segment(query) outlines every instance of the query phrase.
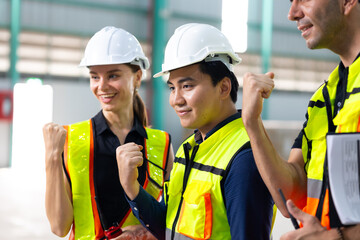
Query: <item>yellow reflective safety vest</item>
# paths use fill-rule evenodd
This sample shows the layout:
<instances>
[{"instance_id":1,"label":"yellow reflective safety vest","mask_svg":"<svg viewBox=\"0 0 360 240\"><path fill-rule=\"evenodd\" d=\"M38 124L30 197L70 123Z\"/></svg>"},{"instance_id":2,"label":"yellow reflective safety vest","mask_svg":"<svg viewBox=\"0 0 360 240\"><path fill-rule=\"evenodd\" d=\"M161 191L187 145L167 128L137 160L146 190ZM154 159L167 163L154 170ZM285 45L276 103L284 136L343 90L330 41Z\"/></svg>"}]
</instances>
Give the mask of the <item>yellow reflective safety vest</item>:
<instances>
[{"instance_id":1,"label":"yellow reflective safety vest","mask_svg":"<svg viewBox=\"0 0 360 240\"><path fill-rule=\"evenodd\" d=\"M249 142L249 138L243 126L242 119L240 118L227 124L210 136L203 142L199 146L195 141L194 135L188 138L179 149L176 156L171 174L170 181L165 184L165 202L167 207L166 222L166 239L231 239L230 228L228 221L220 183L223 178L229 164L235 155Z\"/></svg>"},{"instance_id":2,"label":"yellow reflective safety vest","mask_svg":"<svg viewBox=\"0 0 360 240\"><path fill-rule=\"evenodd\" d=\"M302 150L305 163L305 169L307 172L307 204L304 211L318 218L323 226L330 228L330 217L332 214L329 205L330 203L328 182L324 176L328 173L323 168L327 169L327 165L325 160L326 154L326 134L329 132L354 132L359 131L360 115L360 56L354 63L349 66L349 72L347 80L346 93L346 97L343 108L339 112L333 121L332 114L334 110L334 106L337 86L339 81L338 67L331 73L328 80L315 92L310 101L307 112L308 120L303 130Z\"/></svg>"},{"instance_id":3,"label":"yellow reflective safety vest","mask_svg":"<svg viewBox=\"0 0 360 240\"><path fill-rule=\"evenodd\" d=\"M101 224L95 200L95 194L93 174L94 170L94 139L91 119L83 122L73 124L65 127L67 130L67 136L64 151L64 156L65 166L71 181L72 199L73 203L74 219L72 231L70 239L78 239L85 240L102 239L104 236L104 231ZM170 144L169 136L166 132L154 129L146 128L148 138L145 141L145 155L148 160L148 173L143 188L156 199L160 200L162 193L162 187L164 183L164 170L167 163ZM128 213L120 223L121 227L140 224L129 208Z\"/></svg>"}]
</instances>

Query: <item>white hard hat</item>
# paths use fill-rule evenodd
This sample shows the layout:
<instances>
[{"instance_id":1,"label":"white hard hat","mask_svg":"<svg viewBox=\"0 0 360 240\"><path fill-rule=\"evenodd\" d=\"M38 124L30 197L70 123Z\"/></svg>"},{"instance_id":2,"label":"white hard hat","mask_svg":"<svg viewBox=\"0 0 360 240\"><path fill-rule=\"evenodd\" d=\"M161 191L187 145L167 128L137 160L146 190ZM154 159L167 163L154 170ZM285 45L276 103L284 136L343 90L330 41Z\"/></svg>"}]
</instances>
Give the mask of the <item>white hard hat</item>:
<instances>
[{"instance_id":1,"label":"white hard hat","mask_svg":"<svg viewBox=\"0 0 360 240\"><path fill-rule=\"evenodd\" d=\"M83 59L81 61L79 66L91 66L100 65L119 64L128 63L140 66L143 71L149 68L149 63L148 59L143 52L142 48L138 40L130 33L120 28L116 28L111 26L108 26L103 28L95 34L89 41L86 47Z\"/></svg>"},{"instance_id":2,"label":"white hard hat","mask_svg":"<svg viewBox=\"0 0 360 240\"><path fill-rule=\"evenodd\" d=\"M233 71L232 66L241 62L241 58L236 54L228 40L222 32L213 26L205 24L193 23L188 23L177 28L169 40L165 49L164 62L162 65L162 71L154 75L155 78L161 76L172 70L193 64L204 60L207 61L222 61L227 66L230 71Z\"/></svg>"}]
</instances>

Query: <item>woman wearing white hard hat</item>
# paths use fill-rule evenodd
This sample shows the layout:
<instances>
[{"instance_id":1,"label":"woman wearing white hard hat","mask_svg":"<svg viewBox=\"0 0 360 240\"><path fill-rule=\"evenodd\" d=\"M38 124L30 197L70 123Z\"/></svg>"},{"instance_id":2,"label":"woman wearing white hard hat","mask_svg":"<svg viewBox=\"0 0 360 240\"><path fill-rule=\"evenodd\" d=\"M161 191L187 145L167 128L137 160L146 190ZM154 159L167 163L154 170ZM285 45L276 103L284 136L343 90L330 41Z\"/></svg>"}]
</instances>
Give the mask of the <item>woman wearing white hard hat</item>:
<instances>
[{"instance_id":1,"label":"woman wearing white hard hat","mask_svg":"<svg viewBox=\"0 0 360 240\"><path fill-rule=\"evenodd\" d=\"M89 69L90 77L90 87L94 95L100 102L102 109L96 116L88 120L63 127L53 123L46 124L43 129L46 154L46 212L53 232L57 235L63 237L71 230L70 239L133 239L137 237L144 239L156 239L139 222L132 214L119 180L119 173L116 160L116 149L120 145L129 150L138 149L138 153L129 157L142 160L137 166L139 172L137 179L144 189L156 199L160 199L162 195L162 187L169 174L173 159L173 153L169 133L147 127L146 109L138 91L140 84L145 72L149 67L149 63L137 39L131 34L123 29L112 27L105 27L95 34L88 42L85 53L80 65Z\"/></svg>"},{"instance_id":2,"label":"woman wearing white hard hat","mask_svg":"<svg viewBox=\"0 0 360 240\"><path fill-rule=\"evenodd\" d=\"M170 91L169 102L177 114L183 127L197 130L183 144L177 151L169 182L165 186L164 194L165 206L157 202L139 186L135 178L138 173L135 161L117 156L120 174L126 173L129 178L120 178L121 183L128 197L129 202L135 215L160 239L244 239L259 240L269 239L272 225L273 200L257 169L253 156L247 133L242 122L241 112L236 109L237 92L239 85L232 66L242 61L235 52L226 37L215 27L205 24L190 23L179 27L167 43L162 71L154 76L169 75L167 81Z\"/></svg>"}]
</instances>

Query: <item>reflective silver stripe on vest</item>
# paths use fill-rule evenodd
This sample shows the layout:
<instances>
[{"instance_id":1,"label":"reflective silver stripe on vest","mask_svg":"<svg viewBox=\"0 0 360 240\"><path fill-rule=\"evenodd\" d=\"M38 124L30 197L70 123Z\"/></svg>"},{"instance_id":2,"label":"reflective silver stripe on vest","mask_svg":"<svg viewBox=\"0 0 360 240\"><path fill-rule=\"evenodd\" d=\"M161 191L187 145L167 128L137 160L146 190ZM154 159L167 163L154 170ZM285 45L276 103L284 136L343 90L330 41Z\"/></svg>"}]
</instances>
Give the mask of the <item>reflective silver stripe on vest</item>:
<instances>
[{"instance_id":1,"label":"reflective silver stripe on vest","mask_svg":"<svg viewBox=\"0 0 360 240\"><path fill-rule=\"evenodd\" d=\"M311 179L307 179L307 193L308 197L313 198L319 199L320 197L322 185L323 182L321 180Z\"/></svg>"},{"instance_id":2,"label":"reflective silver stripe on vest","mask_svg":"<svg viewBox=\"0 0 360 240\"><path fill-rule=\"evenodd\" d=\"M183 235L175 232L174 236L174 240L193 240L193 239ZM172 230L171 230L167 228L166 229L166 234L165 239L167 240L171 240L171 236Z\"/></svg>"}]
</instances>

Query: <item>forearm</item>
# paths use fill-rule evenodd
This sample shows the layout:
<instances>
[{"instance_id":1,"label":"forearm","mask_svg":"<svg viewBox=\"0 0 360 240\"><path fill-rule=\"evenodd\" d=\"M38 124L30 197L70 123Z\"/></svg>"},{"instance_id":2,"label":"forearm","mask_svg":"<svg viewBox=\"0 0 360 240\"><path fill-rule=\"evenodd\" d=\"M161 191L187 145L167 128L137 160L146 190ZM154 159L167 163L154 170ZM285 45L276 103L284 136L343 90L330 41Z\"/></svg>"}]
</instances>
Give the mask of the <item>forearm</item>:
<instances>
[{"instance_id":1,"label":"forearm","mask_svg":"<svg viewBox=\"0 0 360 240\"><path fill-rule=\"evenodd\" d=\"M287 198L291 198L300 208L304 204L304 200L306 196L306 176L301 165L303 162L300 148L295 154L290 154L289 162L283 159L277 152L267 134L260 117L257 121L244 121L244 123L249 136L256 164L262 178L269 190L277 206L284 216L288 216L287 212L278 191L280 187ZM297 163L301 164L294 164L293 162ZM291 160L292 158L296 160Z\"/></svg>"},{"instance_id":2,"label":"forearm","mask_svg":"<svg viewBox=\"0 0 360 240\"><path fill-rule=\"evenodd\" d=\"M122 184L124 191L127 196L129 200L133 201L138 195L140 190L140 185L138 181L137 180L133 182L126 182L126 184ZM125 181L121 182L123 183Z\"/></svg>"},{"instance_id":3,"label":"forearm","mask_svg":"<svg viewBox=\"0 0 360 240\"><path fill-rule=\"evenodd\" d=\"M166 215L166 210L165 206L163 202L159 202L149 194L140 186L139 193L133 201L131 201L127 198L133 213L138 219L142 224L145 227L155 235L159 239L165 239Z\"/></svg>"},{"instance_id":4,"label":"forearm","mask_svg":"<svg viewBox=\"0 0 360 240\"><path fill-rule=\"evenodd\" d=\"M46 214L51 226L52 232L60 237L64 237L69 231L71 227L73 220L73 209L69 191L71 190L66 186L64 176L63 169L60 161L47 161L46 168L46 183L45 202Z\"/></svg>"}]
</instances>

